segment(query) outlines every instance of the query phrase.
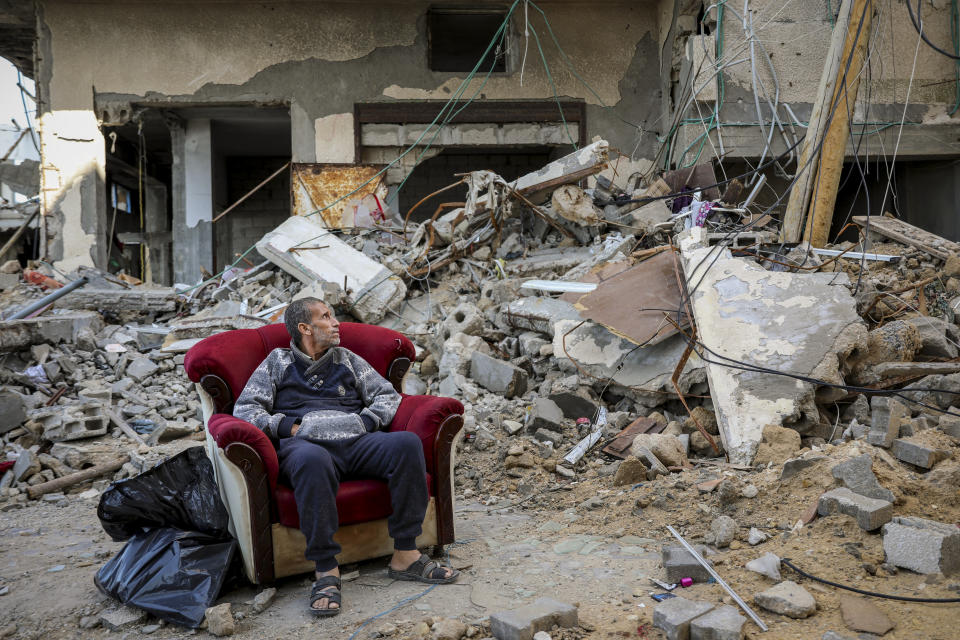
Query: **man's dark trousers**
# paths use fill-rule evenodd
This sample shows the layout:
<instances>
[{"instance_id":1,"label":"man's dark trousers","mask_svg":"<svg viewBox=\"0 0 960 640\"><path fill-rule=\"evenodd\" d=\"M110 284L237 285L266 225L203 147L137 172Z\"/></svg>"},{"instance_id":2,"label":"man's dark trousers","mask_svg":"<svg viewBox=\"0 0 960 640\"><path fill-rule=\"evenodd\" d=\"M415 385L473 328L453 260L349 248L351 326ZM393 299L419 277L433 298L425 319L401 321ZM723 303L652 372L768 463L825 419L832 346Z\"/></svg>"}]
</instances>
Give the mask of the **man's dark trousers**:
<instances>
[{"instance_id":1,"label":"man's dark trousers","mask_svg":"<svg viewBox=\"0 0 960 640\"><path fill-rule=\"evenodd\" d=\"M293 488L300 520L300 528L307 540L305 558L315 562L317 571L328 571L338 566L335 557L342 548L332 539L339 527L335 496L341 479L376 478L388 483L393 511L388 520L388 529L397 550L416 550L416 538L420 535L428 501L423 450L419 437L411 432L369 432L351 440L318 443L295 437L285 438L280 441L278 452L281 480Z\"/></svg>"}]
</instances>

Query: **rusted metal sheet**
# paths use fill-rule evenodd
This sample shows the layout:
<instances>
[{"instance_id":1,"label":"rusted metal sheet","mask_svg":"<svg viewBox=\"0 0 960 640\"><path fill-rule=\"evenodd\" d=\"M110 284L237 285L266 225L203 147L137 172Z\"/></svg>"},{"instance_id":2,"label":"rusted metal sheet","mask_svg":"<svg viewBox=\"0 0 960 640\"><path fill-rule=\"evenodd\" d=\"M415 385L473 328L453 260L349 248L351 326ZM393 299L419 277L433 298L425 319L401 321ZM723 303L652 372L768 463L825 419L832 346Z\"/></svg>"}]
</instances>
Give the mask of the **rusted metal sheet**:
<instances>
[{"instance_id":1,"label":"rusted metal sheet","mask_svg":"<svg viewBox=\"0 0 960 640\"><path fill-rule=\"evenodd\" d=\"M382 165L294 163L292 167L291 194L292 214L298 216L308 215L319 210L313 218L328 228L345 228L357 226L369 226L356 218L363 218L369 210L378 213L378 207L385 209L384 200L387 194L387 188L384 179L386 174L376 175L383 169ZM348 194L352 195L337 202Z\"/></svg>"},{"instance_id":2,"label":"rusted metal sheet","mask_svg":"<svg viewBox=\"0 0 960 640\"><path fill-rule=\"evenodd\" d=\"M601 324L617 335L640 345L655 345L678 332L677 327L665 317L670 315L676 320L677 310L681 309L682 297L676 274L676 254L672 251L663 251L631 267L611 275L603 273L598 274L598 286L593 292L578 296L575 306L583 318ZM679 324L681 328L689 325L689 319L681 312Z\"/></svg>"}]
</instances>

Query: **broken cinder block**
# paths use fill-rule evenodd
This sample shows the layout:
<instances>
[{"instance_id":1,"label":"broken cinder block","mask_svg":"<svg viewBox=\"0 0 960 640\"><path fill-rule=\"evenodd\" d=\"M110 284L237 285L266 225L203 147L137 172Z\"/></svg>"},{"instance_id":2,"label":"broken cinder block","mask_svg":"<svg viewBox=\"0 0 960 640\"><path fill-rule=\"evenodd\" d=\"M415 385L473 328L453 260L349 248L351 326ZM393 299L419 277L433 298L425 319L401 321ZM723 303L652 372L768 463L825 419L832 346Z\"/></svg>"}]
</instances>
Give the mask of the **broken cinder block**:
<instances>
[{"instance_id":1,"label":"broken cinder block","mask_svg":"<svg viewBox=\"0 0 960 640\"><path fill-rule=\"evenodd\" d=\"M954 525L915 517L897 517L883 527L883 546L887 563L916 572L926 574L941 573L948 575L960 572L960 529Z\"/></svg>"},{"instance_id":2,"label":"broken cinder block","mask_svg":"<svg viewBox=\"0 0 960 640\"><path fill-rule=\"evenodd\" d=\"M62 442L99 436L107 433L109 420L103 412L103 406L99 403L83 403L48 409L41 409L30 412L30 419L40 423L43 428L43 437L52 442Z\"/></svg>"},{"instance_id":3,"label":"broken cinder block","mask_svg":"<svg viewBox=\"0 0 960 640\"><path fill-rule=\"evenodd\" d=\"M474 352L471 356L470 377L489 391L502 394L508 398L523 395L527 389L528 376L525 371L509 362L502 361L482 353Z\"/></svg>"},{"instance_id":4,"label":"broken cinder block","mask_svg":"<svg viewBox=\"0 0 960 640\"><path fill-rule=\"evenodd\" d=\"M892 519L893 506L891 502L860 495L846 488L837 488L821 495L818 504L818 513L822 516L831 515L838 512L855 518L859 526L866 531L871 531L879 528Z\"/></svg>"},{"instance_id":5,"label":"broken cinder block","mask_svg":"<svg viewBox=\"0 0 960 640\"><path fill-rule=\"evenodd\" d=\"M743 625L747 622L747 618L741 615L736 607L724 605L693 620L690 624L690 640L741 640L744 636Z\"/></svg>"}]
</instances>

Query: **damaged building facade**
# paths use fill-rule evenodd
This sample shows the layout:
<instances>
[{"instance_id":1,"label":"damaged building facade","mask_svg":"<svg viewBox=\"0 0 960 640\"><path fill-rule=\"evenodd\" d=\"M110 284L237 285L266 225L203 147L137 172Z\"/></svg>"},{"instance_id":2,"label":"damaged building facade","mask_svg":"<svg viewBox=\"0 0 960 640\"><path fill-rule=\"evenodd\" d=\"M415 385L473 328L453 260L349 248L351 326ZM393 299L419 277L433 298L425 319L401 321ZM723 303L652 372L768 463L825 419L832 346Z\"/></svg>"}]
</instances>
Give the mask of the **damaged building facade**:
<instances>
[{"instance_id":1,"label":"damaged building facade","mask_svg":"<svg viewBox=\"0 0 960 640\"><path fill-rule=\"evenodd\" d=\"M616 170L624 175L722 157L732 169L779 155L801 136L812 109L837 10L815 3L753 2L745 19L737 9L687 2L545 2L532 13L516 3L434 4L422 2L301 2L251 3L82 2L48 0L10 4L4 20L20 25L2 45L38 83L43 254L66 271L82 264L124 271L161 284L192 283L227 266L288 214L302 174L310 164L387 164L415 144L385 175L388 189L405 183L393 206L403 214L423 196L452 181L454 175L482 166L514 179L600 134L624 155ZM877 150L898 147L901 160L925 157L924 163L902 165L911 186L896 204L906 215L933 190L945 203L953 198L951 170L935 159L956 156L954 65L923 46L912 66L914 36L901 4L880 1L871 30L877 45L862 84L870 93L869 111L856 106L853 142ZM220 222L211 220L288 160L295 164ZM949 43L948 9L924 8L929 38ZM468 104L435 139L430 125L452 95ZM495 43L473 76L471 72L491 40ZM909 120L899 141L894 121ZM22 53L30 38L35 50L31 60ZM948 221L931 230L951 236Z\"/></svg>"}]
</instances>

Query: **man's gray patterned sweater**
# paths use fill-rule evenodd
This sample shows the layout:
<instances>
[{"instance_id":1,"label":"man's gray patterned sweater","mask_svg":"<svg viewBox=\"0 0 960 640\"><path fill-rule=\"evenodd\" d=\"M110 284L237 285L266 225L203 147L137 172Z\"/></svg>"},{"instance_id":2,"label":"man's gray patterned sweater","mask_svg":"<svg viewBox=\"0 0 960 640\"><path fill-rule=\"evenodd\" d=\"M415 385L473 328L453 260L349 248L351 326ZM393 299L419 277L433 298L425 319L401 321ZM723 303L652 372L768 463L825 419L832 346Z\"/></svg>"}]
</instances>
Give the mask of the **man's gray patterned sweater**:
<instances>
[{"instance_id":1,"label":"man's gray patterned sweater","mask_svg":"<svg viewBox=\"0 0 960 640\"><path fill-rule=\"evenodd\" d=\"M315 362L292 342L289 349L279 348L272 351L253 373L235 404L233 415L254 424L274 440L291 436L291 430L296 421L301 424L294 437L321 442L346 440L385 428L390 424L402 399L387 380L380 375L362 358L342 347L331 347Z\"/></svg>"}]
</instances>

